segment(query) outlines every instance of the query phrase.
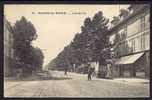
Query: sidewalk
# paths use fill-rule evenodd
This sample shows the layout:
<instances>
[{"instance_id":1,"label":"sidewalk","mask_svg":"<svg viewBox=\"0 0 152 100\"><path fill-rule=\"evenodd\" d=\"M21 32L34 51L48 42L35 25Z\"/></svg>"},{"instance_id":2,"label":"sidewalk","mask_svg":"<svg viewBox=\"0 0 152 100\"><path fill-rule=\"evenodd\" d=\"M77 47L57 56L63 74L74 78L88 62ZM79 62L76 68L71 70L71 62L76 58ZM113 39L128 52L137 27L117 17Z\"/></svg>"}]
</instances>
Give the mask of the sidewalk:
<instances>
[{"instance_id":1,"label":"sidewalk","mask_svg":"<svg viewBox=\"0 0 152 100\"><path fill-rule=\"evenodd\" d=\"M134 85L132 84L137 85L143 85L146 84L144 85L150 84L150 80L146 79L138 78L115 78L111 79L99 78L93 77L93 79L101 80L108 81L122 83L130 84ZM88 75L86 74L82 74L70 72L69 74L71 75L78 76L78 77L80 76L83 77Z\"/></svg>"},{"instance_id":2,"label":"sidewalk","mask_svg":"<svg viewBox=\"0 0 152 100\"><path fill-rule=\"evenodd\" d=\"M4 81L18 81L31 80L36 80L40 78L36 75L30 75L32 76L24 77L19 77L21 78L13 77L4 77Z\"/></svg>"},{"instance_id":3,"label":"sidewalk","mask_svg":"<svg viewBox=\"0 0 152 100\"><path fill-rule=\"evenodd\" d=\"M148 84L150 83L150 80L146 79L134 78L115 78L112 80L117 81L131 83L135 83Z\"/></svg>"}]
</instances>

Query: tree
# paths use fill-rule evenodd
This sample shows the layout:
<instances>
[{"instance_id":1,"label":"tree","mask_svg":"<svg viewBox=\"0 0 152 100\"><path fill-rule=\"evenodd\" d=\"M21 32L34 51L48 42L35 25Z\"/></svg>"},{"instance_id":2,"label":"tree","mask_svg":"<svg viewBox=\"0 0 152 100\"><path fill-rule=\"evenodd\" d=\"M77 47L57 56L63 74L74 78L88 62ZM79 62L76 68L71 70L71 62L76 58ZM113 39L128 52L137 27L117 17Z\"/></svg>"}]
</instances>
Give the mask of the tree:
<instances>
[{"instance_id":1,"label":"tree","mask_svg":"<svg viewBox=\"0 0 152 100\"><path fill-rule=\"evenodd\" d=\"M31 65L33 65L33 71L37 71L42 70L42 68L44 56L41 50L42 49L37 48L33 48L32 53L31 61Z\"/></svg>"},{"instance_id":2,"label":"tree","mask_svg":"<svg viewBox=\"0 0 152 100\"><path fill-rule=\"evenodd\" d=\"M24 17L22 16L20 20L17 20L13 27L13 31L14 43L14 53L16 58L18 58L19 62L23 63L23 65L21 66L23 70L25 69L30 70L35 69L32 67L38 63L38 61L40 61L39 64L40 64L39 66L35 66L35 67L39 67L43 61L42 62L43 56L43 54L40 49L36 48L36 49L32 47L31 43L32 43L33 40L36 40L37 36L36 30L33 24ZM39 57L41 58L38 58Z\"/></svg>"},{"instance_id":3,"label":"tree","mask_svg":"<svg viewBox=\"0 0 152 100\"><path fill-rule=\"evenodd\" d=\"M64 48L64 50L60 53L59 54L55 59L56 66L57 65L62 66L75 64L77 66L82 65L80 64L86 63L90 60L88 59L91 58L95 61L100 61L101 57L100 59L102 49L104 49L108 44L108 38L107 34L106 34L108 30L108 26L107 25L109 21L108 19L104 17L102 12L100 11L96 13L92 19L92 21L90 17L85 18L83 25L81 27L81 32L76 34L74 38L70 44Z\"/></svg>"},{"instance_id":4,"label":"tree","mask_svg":"<svg viewBox=\"0 0 152 100\"><path fill-rule=\"evenodd\" d=\"M114 45L116 45L121 39L120 35L118 34L116 34L115 37L114 41Z\"/></svg>"},{"instance_id":5,"label":"tree","mask_svg":"<svg viewBox=\"0 0 152 100\"><path fill-rule=\"evenodd\" d=\"M26 57L26 53L30 52L28 51L30 47L32 41L36 39L37 37L36 31L32 23L27 21L25 17L22 17L18 22L17 20L13 28L14 38L15 42L14 40L14 45L15 55L21 59L21 61L26 62L27 59L25 59Z\"/></svg>"},{"instance_id":6,"label":"tree","mask_svg":"<svg viewBox=\"0 0 152 100\"><path fill-rule=\"evenodd\" d=\"M92 25L91 29L92 31L91 35L92 34L91 38L89 42L90 42L89 48L92 52L92 58L96 61L100 60L102 58L100 58L102 49L106 48L106 47L108 43L108 38L107 34L106 34L108 30L108 26L107 25L109 21L108 19L104 17L102 12L100 10L99 12L95 14L92 20Z\"/></svg>"}]
</instances>

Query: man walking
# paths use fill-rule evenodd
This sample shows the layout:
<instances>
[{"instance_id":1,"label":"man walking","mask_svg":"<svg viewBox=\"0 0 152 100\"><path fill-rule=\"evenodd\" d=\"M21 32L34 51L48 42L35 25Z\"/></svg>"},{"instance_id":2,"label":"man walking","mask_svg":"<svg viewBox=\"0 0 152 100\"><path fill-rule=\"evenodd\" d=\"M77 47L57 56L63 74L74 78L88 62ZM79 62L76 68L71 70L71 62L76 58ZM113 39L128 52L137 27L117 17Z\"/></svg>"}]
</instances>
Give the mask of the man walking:
<instances>
[{"instance_id":1,"label":"man walking","mask_svg":"<svg viewBox=\"0 0 152 100\"><path fill-rule=\"evenodd\" d=\"M93 68L89 67L88 74L88 80L91 80L91 77L93 72Z\"/></svg>"},{"instance_id":2,"label":"man walking","mask_svg":"<svg viewBox=\"0 0 152 100\"><path fill-rule=\"evenodd\" d=\"M65 71L65 73L63 74L67 75L68 68L66 66Z\"/></svg>"},{"instance_id":3,"label":"man walking","mask_svg":"<svg viewBox=\"0 0 152 100\"><path fill-rule=\"evenodd\" d=\"M91 77L95 69L94 64L94 62L92 62L88 65L90 65L88 71L88 80L91 80Z\"/></svg>"}]
</instances>

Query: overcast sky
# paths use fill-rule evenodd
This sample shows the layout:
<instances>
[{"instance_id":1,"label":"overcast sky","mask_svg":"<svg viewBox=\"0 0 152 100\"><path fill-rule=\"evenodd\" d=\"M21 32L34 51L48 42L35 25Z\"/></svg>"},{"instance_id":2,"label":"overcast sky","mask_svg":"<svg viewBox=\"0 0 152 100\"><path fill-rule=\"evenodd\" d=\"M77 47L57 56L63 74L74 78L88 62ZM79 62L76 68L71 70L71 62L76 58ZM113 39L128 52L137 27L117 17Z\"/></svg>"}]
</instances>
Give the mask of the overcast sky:
<instances>
[{"instance_id":1,"label":"overcast sky","mask_svg":"<svg viewBox=\"0 0 152 100\"><path fill-rule=\"evenodd\" d=\"M25 16L27 19L33 23L37 31L38 36L37 40L33 42L33 45L42 49L45 57L44 61L44 65L45 65L51 60L56 57L58 53L62 51L65 46L69 44L74 37L74 35L78 32L80 32L80 28L83 23L84 19L87 17L93 17L93 15L99 11L103 11L103 15L111 20L113 16L117 16L119 13L119 8L126 8L130 5L5 5L4 8L4 13L8 21L11 22L12 25L18 20L22 17L20 16ZM55 14L57 12L61 12L65 14Z\"/></svg>"}]
</instances>

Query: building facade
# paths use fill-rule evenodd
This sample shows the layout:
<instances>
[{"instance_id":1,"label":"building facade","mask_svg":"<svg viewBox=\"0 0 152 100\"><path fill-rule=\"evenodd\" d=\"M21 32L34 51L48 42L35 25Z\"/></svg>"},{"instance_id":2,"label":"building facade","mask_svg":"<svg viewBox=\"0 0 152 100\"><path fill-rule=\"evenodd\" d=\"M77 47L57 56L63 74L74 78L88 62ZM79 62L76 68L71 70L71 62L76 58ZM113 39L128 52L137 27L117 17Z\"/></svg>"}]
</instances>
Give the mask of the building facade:
<instances>
[{"instance_id":1,"label":"building facade","mask_svg":"<svg viewBox=\"0 0 152 100\"><path fill-rule=\"evenodd\" d=\"M129 5L131 6L127 9L129 13L124 16L123 17L121 13L120 19L117 24L113 25L109 32L110 32L110 42L113 46L115 61L113 69L113 75L116 76L121 77L119 76L128 77L142 77L146 78L150 76L149 74L151 73L149 71L150 67L150 9L149 5L144 4L142 5L137 4L139 5Z\"/></svg>"},{"instance_id":2,"label":"building facade","mask_svg":"<svg viewBox=\"0 0 152 100\"><path fill-rule=\"evenodd\" d=\"M4 16L4 76L10 76L11 74L11 69L10 64L13 58L14 53L13 55L14 52L13 47L13 35L11 31L11 27L9 23Z\"/></svg>"}]
</instances>

